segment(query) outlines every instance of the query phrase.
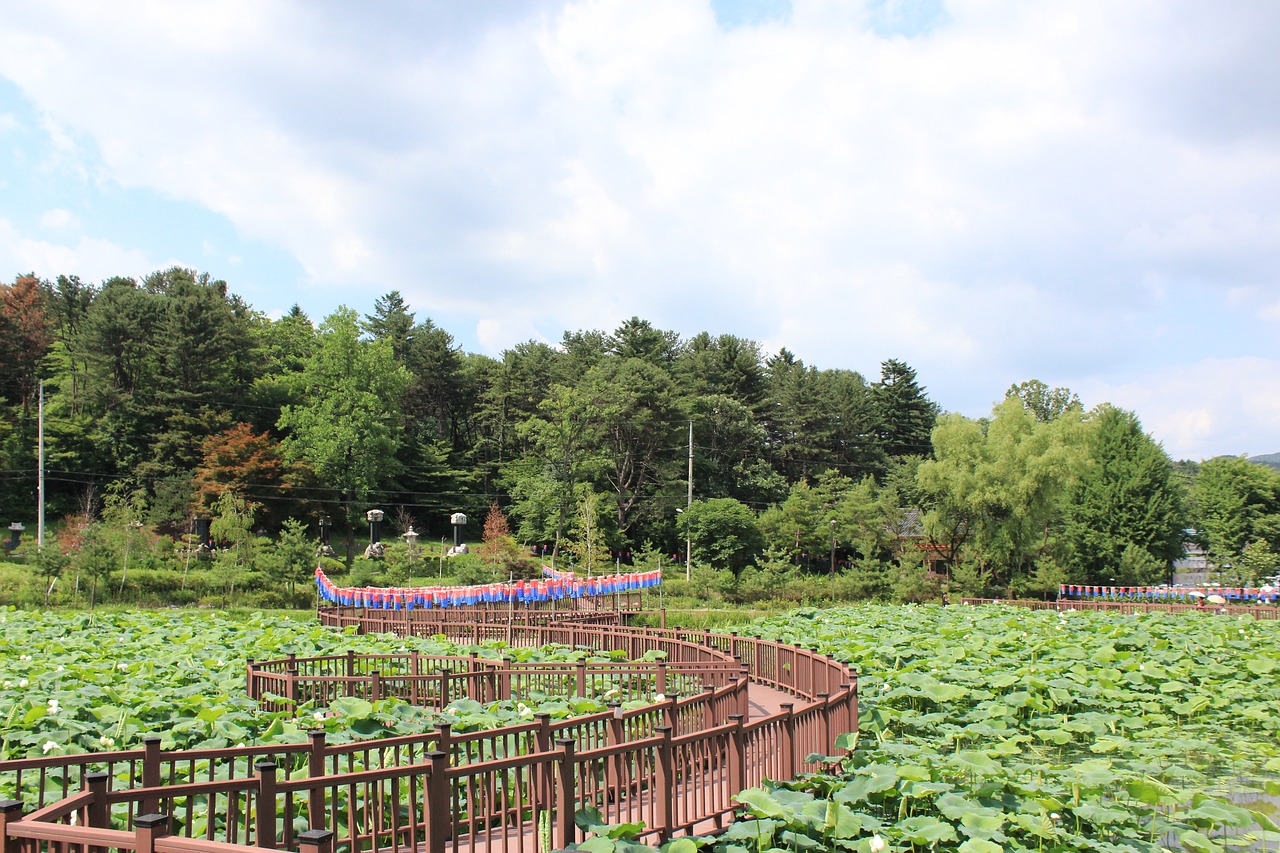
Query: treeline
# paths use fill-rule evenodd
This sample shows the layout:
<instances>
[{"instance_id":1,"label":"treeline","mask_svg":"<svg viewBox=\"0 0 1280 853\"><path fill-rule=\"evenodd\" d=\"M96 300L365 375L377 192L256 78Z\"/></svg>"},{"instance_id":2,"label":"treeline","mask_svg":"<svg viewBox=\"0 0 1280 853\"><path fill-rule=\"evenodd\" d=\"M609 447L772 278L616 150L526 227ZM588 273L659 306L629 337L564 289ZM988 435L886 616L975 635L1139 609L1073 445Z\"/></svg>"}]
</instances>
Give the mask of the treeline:
<instances>
[{"instance_id":1,"label":"treeline","mask_svg":"<svg viewBox=\"0 0 1280 853\"><path fill-rule=\"evenodd\" d=\"M0 382L5 408L0 424L1 507L11 520L33 520L36 391L45 382L47 515L95 520L109 503L163 534L183 535L196 515L248 517L253 528L276 534L287 519L332 518L338 540L357 538L368 508L384 508L396 533L413 524L425 539L446 534L450 512L467 512L474 538L490 504L502 505L518 540L557 556L571 543L578 560L611 561L637 552L682 557L688 540L695 560L740 574L768 567L886 574L885 566L933 566L968 586L996 589L1060 579L1139 582L1163 577L1192 527L1221 564L1264 566L1280 544L1280 474L1235 459L1175 466L1130 413L1104 406L1086 413L1071 392L1024 382L984 421L942 416L908 364L887 359L873 382L853 371L810 367L785 349L769 355L750 339L704 333L686 339L635 317L613 330L567 331L558 345L527 341L494 358L462 352L448 332L413 313L396 290L381 297L366 316L342 307L317 325L300 307L272 321L208 276L176 267L137 280L117 277L92 286L68 275L51 282L27 276L0 287ZM695 503L686 507L690 430Z\"/></svg>"}]
</instances>

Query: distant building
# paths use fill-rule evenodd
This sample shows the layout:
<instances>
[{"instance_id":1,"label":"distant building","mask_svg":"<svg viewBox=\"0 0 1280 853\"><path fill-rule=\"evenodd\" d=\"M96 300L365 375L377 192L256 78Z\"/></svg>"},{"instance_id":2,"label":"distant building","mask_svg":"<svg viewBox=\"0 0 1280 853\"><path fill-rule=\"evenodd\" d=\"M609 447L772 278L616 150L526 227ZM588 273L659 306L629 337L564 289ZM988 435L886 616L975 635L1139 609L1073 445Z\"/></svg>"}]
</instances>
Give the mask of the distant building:
<instances>
[{"instance_id":1,"label":"distant building","mask_svg":"<svg viewBox=\"0 0 1280 853\"><path fill-rule=\"evenodd\" d=\"M1173 581L1175 585L1180 584L1191 586L1198 586L1209 582L1211 573L1207 550L1192 539L1198 531L1187 529L1183 556L1173 562Z\"/></svg>"}]
</instances>

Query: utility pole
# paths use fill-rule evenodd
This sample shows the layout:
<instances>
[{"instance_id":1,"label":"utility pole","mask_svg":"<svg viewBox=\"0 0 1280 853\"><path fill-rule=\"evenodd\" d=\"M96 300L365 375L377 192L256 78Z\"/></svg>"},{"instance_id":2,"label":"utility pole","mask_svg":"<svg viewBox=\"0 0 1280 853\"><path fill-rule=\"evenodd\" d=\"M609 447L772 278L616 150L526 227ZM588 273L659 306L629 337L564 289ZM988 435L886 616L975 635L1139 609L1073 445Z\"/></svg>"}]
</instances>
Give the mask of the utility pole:
<instances>
[{"instance_id":1,"label":"utility pole","mask_svg":"<svg viewBox=\"0 0 1280 853\"><path fill-rule=\"evenodd\" d=\"M44 466L44 384L42 380L39 387L38 410L38 471L37 488L38 496L37 519L37 546L38 550L42 548L44 543L45 515Z\"/></svg>"},{"instance_id":2,"label":"utility pole","mask_svg":"<svg viewBox=\"0 0 1280 853\"><path fill-rule=\"evenodd\" d=\"M687 488L687 499L686 512L691 508L693 493L693 421L690 419L688 433L688 465ZM690 581L691 575L691 530L689 526L689 519L686 515L686 581Z\"/></svg>"}]
</instances>

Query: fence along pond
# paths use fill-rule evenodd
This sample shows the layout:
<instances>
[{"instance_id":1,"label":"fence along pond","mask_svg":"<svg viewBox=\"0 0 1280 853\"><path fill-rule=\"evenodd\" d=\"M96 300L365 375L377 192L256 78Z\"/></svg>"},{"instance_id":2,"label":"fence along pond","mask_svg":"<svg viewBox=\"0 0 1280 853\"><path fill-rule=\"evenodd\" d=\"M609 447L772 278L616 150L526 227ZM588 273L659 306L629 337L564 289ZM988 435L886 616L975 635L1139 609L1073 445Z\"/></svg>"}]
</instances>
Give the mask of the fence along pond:
<instances>
[{"instance_id":1,"label":"fence along pond","mask_svg":"<svg viewBox=\"0 0 1280 853\"><path fill-rule=\"evenodd\" d=\"M442 634L458 642L505 641L513 645L562 645L626 653L627 662L548 664L419 655L345 655L248 663L245 689L269 707L348 696L376 699L392 696L436 708L463 696L485 702L522 695L530 689L581 695L663 696L646 706L555 721L542 714L526 723L483 732L455 733L446 725L420 735L329 745L320 731L301 744L165 752L154 737L140 750L0 761L0 785L28 800L0 801L2 853L96 853L115 850L149 853L225 853L265 849L317 853L339 851L549 851L577 840L574 814L582 807L596 807L609 823L643 822L648 843L724 828L732 819L738 790L820 768L805 764L806 755L833 753L836 735L857 729L856 675L845 665L807 649L731 634L522 619L493 608L443 612L332 608L319 611L323 625L406 636ZM750 705L752 683L795 697L764 714ZM659 662L637 661L653 650L665 655Z\"/></svg>"}]
</instances>

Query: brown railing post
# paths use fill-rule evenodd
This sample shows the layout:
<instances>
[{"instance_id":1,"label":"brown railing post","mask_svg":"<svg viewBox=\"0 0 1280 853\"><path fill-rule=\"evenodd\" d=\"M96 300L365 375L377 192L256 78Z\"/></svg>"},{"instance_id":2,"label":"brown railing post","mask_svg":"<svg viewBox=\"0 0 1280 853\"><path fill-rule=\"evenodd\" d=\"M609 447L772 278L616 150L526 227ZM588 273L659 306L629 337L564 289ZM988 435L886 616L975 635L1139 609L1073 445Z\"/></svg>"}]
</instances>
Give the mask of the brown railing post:
<instances>
[{"instance_id":1,"label":"brown railing post","mask_svg":"<svg viewBox=\"0 0 1280 853\"><path fill-rule=\"evenodd\" d=\"M346 674L347 678L354 678L356 669L355 656L354 650L348 650L346 653Z\"/></svg>"},{"instance_id":2,"label":"brown railing post","mask_svg":"<svg viewBox=\"0 0 1280 853\"><path fill-rule=\"evenodd\" d=\"M382 693L383 689L382 680L382 675L380 671L375 671L370 674L369 701L378 701L382 699Z\"/></svg>"},{"instance_id":3,"label":"brown railing post","mask_svg":"<svg viewBox=\"0 0 1280 853\"><path fill-rule=\"evenodd\" d=\"M556 809L559 837L556 849L567 847L576 840L576 832L575 817L577 809L575 775L575 742L571 739L563 739L556 742L562 755L559 762L558 784L559 788Z\"/></svg>"},{"instance_id":4,"label":"brown railing post","mask_svg":"<svg viewBox=\"0 0 1280 853\"><path fill-rule=\"evenodd\" d=\"M142 784L144 788L153 788L161 786L161 737L149 737L144 739L144 752L142 774ZM155 814L158 810L158 799L151 797L141 800L138 811L143 814Z\"/></svg>"},{"instance_id":5,"label":"brown railing post","mask_svg":"<svg viewBox=\"0 0 1280 853\"><path fill-rule=\"evenodd\" d=\"M678 710L677 706L678 696L674 694L667 696L663 710L664 720L664 724L672 729L673 733L678 733Z\"/></svg>"},{"instance_id":6,"label":"brown railing post","mask_svg":"<svg viewBox=\"0 0 1280 853\"><path fill-rule=\"evenodd\" d=\"M448 774L449 758L447 753L437 750L426 754L430 764L430 772L426 784L425 796L426 800L427 846L428 853L444 853L447 840L453 832L453 816L450 801L450 794Z\"/></svg>"},{"instance_id":7,"label":"brown railing post","mask_svg":"<svg viewBox=\"0 0 1280 853\"><path fill-rule=\"evenodd\" d=\"M579 660L576 665L575 685L578 697L586 698L587 694L586 679L587 665L585 660Z\"/></svg>"},{"instance_id":8,"label":"brown railing post","mask_svg":"<svg viewBox=\"0 0 1280 853\"><path fill-rule=\"evenodd\" d=\"M448 706L450 699L450 672L446 669L441 669L440 676L440 703L439 707L442 709Z\"/></svg>"},{"instance_id":9,"label":"brown railing post","mask_svg":"<svg viewBox=\"0 0 1280 853\"><path fill-rule=\"evenodd\" d=\"M798 770L796 760L794 703L779 703L783 715L782 726L782 762L783 770L787 775L781 782L794 778Z\"/></svg>"},{"instance_id":10,"label":"brown railing post","mask_svg":"<svg viewBox=\"0 0 1280 853\"><path fill-rule=\"evenodd\" d=\"M262 848L272 849L276 848L276 764L269 761L256 763L255 768L258 772L258 786L256 808L255 846Z\"/></svg>"},{"instance_id":11,"label":"brown railing post","mask_svg":"<svg viewBox=\"0 0 1280 853\"><path fill-rule=\"evenodd\" d=\"M20 846L20 840L16 838L9 838L8 831L9 824L19 822L23 815L24 803L19 800L0 800L0 853L18 853Z\"/></svg>"},{"instance_id":12,"label":"brown railing post","mask_svg":"<svg viewBox=\"0 0 1280 853\"><path fill-rule=\"evenodd\" d=\"M88 826L92 827L109 828L109 808L105 800L111 775L106 772L92 772L85 775L86 788L93 793L93 798L87 809L87 816Z\"/></svg>"},{"instance_id":13,"label":"brown railing post","mask_svg":"<svg viewBox=\"0 0 1280 853\"><path fill-rule=\"evenodd\" d=\"M511 670L514 659L509 656L502 656L501 661L502 667L499 671L499 684L498 686L499 692L498 700L509 700L512 698L511 691Z\"/></svg>"},{"instance_id":14,"label":"brown railing post","mask_svg":"<svg viewBox=\"0 0 1280 853\"><path fill-rule=\"evenodd\" d=\"M308 776L312 779L316 779L325 775L325 756L326 732L322 730L310 732L310 750L308 760ZM323 787L318 786L310 789L308 796L308 819L310 827L316 831L325 826L325 796Z\"/></svg>"},{"instance_id":15,"label":"brown railing post","mask_svg":"<svg viewBox=\"0 0 1280 853\"><path fill-rule=\"evenodd\" d=\"M255 662L253 658L248 658L246 662L246 691L249 698L255 700L259 699L256 689L255 668Z\"/></svg>"},{"instance_id":16,"label":"brown railing post","mask_svg":"<svg viewBox=\"0 0 1280 853\"><path fill-rule=\"evenodd\" d=\"M296 665L291 664L286 671L287 680L286 685L286 697L292 706L290 710L296 709L299 701L298 689L299 671Z\"/></svg>"},{"instance_id":17,"label":"brown railing post","mask_svg":"<svg viewBox=\"0 0 1280 853\"><path fill-rule=\"evenodd\" d=\"M420 705L419 686L419 682L422 674L421 669L421 654L416 651L412 653L411 661L412 663L411 669L410 692L410 703L414 705Z\"/></svg>"},{"instance_id":18,"label":"brown railing post","mask_svg":"<svg viewBox=\"0 0 1280 853\"><path fill-rule=\"evenodd\" d=\"M621 792L623 757L615 754L606 761L606 798L610 797L616 802L621 802L623 798L623 792ZM608 704L612 716L608 719L609 735L608 746L613 747L621 745L625 738L625 730L623 722L620 716L621 704L615 701Z\"/></svg>"},{"instance_id":19,"label":"brown railing post","mask_svg":"<svg viewBox=\"0 0 1280 853\"><path fill-rule=\"evenodd\" d=\"M656 728L662 739L658 747L657 776L654 794L657 799L656 806L656 829L659 834L659 843L664 843L670 839L672 834L673 811L676 786L673 749L671 740L672 730L670 726L663 725Z\"/></svg>"},{"instance_id":20,"label":"brown railing post","mask_svg":"<svg viewBox=\"0 0 1280 853\"><path fill-rule=\"evenodd\" d=\"M332 830L316 829L311 829L298 834L299 853L333 853L333 840L334 834Z\"/></svg>"},{"instance_id":21,"label":"brown railing post","mask_svg":"<svg viewBox=\"0 0 1280 853\"><path fill-rule=\"evenodd\" d=\"M452 746L451 723L442 723L437 726L436 732L437 738L437 750L445 753L450 756L452 755Z\"/></svg>"},{"instance_id":22,"label":"brown railing post","mask_svg":"<svg viewBox=\"0 0 1280 853\"><path fill-rule=\"evenodd\" d=\"M823 754L830 754L833 746L833 740L831 724L831 703L830 694L826 692L821 692L815 695L820 704L822 750Z\"/></svg>"},{"instance_id":23,"label":"brown railing post","mask_svg":"<svg viewBox=\"0 0 1280 853\"><path fill-rule=\"evenodd\" d=\"M664 695L667 691L667 663L664 661L658 663L656 667L656 676L655 693Z\"/></svg>"},{"instance_id":24,"label":"brown railing post","mask_svg":"<svg viewBox=\"0 0 1280 853\"><path fill-rule=\"evenodd\" d=\"M703 707L704 711L703 720L703 728L708 729L712 728L718 724L715 714L715 708L714 695L716 688L712 685L704 685L703 690Z\"/></svg>"},{"instance_id":25,"label":"brown railing post","mask_svg":"<svg viewBox=\"0 0 1280 853\"><path fill-rule=\"evenodd\" d=\"M151 814L137 815L134 819L135 843L135 853L155 853L155 843L157 839L170 835L170 814Z\"/></svg>"},{"instance_id":26,"label":"brown railing post","mask_svg":"<svg viewBox=\"0 0 1280 853\"><path fill-rule=\"evenodd\" d=\"M732 789L736 791L742 791L747 787L746 774L747 757L746 752L746 739L743 726L744 720L743 716L739 714L731 714L728 719L735 725L731 733L729 756L729 777Z\"/></svg>"}]
</instances>

